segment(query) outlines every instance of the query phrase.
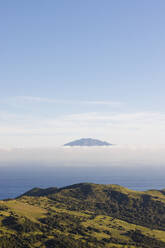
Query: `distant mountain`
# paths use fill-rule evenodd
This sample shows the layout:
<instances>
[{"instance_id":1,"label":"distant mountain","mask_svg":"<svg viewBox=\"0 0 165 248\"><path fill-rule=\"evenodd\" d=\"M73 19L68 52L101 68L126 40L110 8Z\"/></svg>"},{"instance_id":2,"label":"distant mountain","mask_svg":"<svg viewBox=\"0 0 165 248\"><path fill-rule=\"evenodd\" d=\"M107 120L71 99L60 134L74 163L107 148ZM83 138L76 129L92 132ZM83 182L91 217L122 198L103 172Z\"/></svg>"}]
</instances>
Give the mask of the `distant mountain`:
<instances>
[{"instance_id":1,"label":"distant mountain","mask_svg":"<svg viewBox=\"0 0 165 248\"><path fill-rule=\"evenodd\" d=\"M103 141L101 141L96 139L88 138L84 138L70 142L66 144L63 145L66 146L108 146L113 145L107 142Z\"/></svg>"}]
</instances>

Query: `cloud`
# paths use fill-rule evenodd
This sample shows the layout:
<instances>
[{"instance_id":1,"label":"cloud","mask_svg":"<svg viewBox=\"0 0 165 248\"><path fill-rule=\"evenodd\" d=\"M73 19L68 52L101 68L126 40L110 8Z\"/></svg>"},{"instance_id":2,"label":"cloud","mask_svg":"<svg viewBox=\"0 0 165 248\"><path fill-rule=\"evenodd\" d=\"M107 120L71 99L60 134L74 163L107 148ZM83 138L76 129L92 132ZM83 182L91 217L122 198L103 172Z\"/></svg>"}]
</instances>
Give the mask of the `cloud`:
<instances>
[{"instance_id":1,"label":"cloud","mask_svg":"<svg viewBox=\"0 0 165 248\"><path fill-rule=\"evenodd\" d=\"M35 103L39 104L43 103L48 104L71 104L88 105L102 105L117 106L121 105L122 103L118 101L112 101L106 100L108 101L94 100L96 101L88 100L70 100L58 99L42 97L23 96L17 96L15 97L9 98L7 101L9 103L16 104L22 102L20 103L27 104L25 103L37 104ZM6 100L4 101L6 102Z\"/></svg>"},{"instance_id":2,"label":"cloud","mask_svg":"<svg viewBox=\"0 0 165 248\"><path fill-rule=\"evenodd\" d=\"M80 104L84 104L95 105L103 105L118 106L123 104L123 103L115 101L79 101Z\"/></svg>"},{"instance_id":3,"label":"cloud","mask_svg":"<svg viewBox=\"0 0 165 248\"><path fill-rule=\"evenodd\" d=\"M87 167L91 166L98 167L127 167L135 168L140 166L143 170L143 167L155 167L153 166L161 167L165 167L165 159L164 152L165 146L143 146L119 145L121 146L105 147L72 147L44 148L26 149L22 148L12 149L8 150L0 149L0 166L13 165L19 165L21 166L29 164L30 165L51 166L56 167L66 166L79 167Z\"/></svg>"},{"instance_id":4,"label":"cloud","mask_svg":"<svg viewBox=\"0 0 165 248\"><path fill-rule=\"evenodd\" d=\"M83 137L90 137L108 141L115 144L137 144L141 145L150 144L165 144L165 114L163 113L142 112L132 113L116 113L112 112L106 113L100 113L94 112L75 114L62 115L54 117L48 117L40 115L12 114L0 112L0 147L50 147L59 146L69 141Z\"/></svg>"},{"instance_id":5,"label":"cloud","mask_svg":"<svg viewBox=\"0 0 165 248\"><path fill-rule=\"evenodd\" d=\"M46 117L42 115L28 115L20 113L9 113L1 110L0 115L0 166L8 164L32 164L58 166L145 166L165 166L165 158L164 154L165 146L165 113L156 112L117 113L113 112L103 113L95 112L61 115L54 117ZM79 147L72 148L62 147L63 144L82 137L90 137L108 141L116 145L111 147L77 148Z\"/></svg>"}]
</instances>

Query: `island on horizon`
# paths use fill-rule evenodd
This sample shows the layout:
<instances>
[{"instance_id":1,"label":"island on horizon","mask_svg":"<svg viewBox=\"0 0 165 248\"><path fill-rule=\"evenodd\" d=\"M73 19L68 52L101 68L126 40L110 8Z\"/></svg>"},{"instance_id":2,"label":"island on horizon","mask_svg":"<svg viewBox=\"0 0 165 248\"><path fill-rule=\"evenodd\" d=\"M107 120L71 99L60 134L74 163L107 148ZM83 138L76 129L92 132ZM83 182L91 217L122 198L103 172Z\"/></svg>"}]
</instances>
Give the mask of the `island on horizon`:
<instances>
[{"instance_id":1,"label":"island on horizon","mask_svg":"<svg viewBox=\"0 0 165 248\"><path fill-rule=\"evenodd\" d=\"M113 145L105 141L97 140L99 139L85 138L80 138L82 139L77 140L64 144L64 146L111 146Z\"/></svg>"}]
</instances>

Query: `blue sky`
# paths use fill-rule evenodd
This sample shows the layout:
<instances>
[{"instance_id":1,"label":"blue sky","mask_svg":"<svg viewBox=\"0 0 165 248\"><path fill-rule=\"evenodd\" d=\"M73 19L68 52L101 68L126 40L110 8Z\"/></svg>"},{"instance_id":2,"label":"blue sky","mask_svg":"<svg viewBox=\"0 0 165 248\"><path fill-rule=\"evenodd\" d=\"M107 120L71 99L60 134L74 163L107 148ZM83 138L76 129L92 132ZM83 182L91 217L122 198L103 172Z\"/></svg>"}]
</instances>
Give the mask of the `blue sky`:
<instances>
[{"instance_id":1,"label":"blue sky","mask_svg":"<svg viewBox=\"0 0 165 248\"><path fill-rule=\"evenodd\" d=\"M165 1L143 0L113 0L86 0L82 1L72 0L48 1L38 0L23 1L19 0L13 1L6 0L1 3L0 16L0 28L1 32L0 49L0 131L1 138L0 146L20 146L27 147L45 145L51 146L60 145L72 139L82 137L93 137L107 140L111 142L120 144L131 143L152 143L163 144L165 137L165 115L164 111L165 105L164 97L165 85L165 74L164 70L165 58L165 35L164 31L165 19Z\"/></svg>"}]
</instances>

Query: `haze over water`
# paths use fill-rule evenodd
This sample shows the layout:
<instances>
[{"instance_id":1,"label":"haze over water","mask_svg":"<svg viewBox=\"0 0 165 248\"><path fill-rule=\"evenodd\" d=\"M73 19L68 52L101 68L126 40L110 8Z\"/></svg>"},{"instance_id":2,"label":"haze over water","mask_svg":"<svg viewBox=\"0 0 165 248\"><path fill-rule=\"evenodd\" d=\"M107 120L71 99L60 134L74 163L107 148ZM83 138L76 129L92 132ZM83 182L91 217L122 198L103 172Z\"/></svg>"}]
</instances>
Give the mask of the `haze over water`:
<instances>
[{"instance_id":1,"label":"haze over water","mask_svg":"<svg viewBox=\"0 0 165 248\"><path fill-rule=\"evenodd\" d=\"M164 146L135 146L125 145L119 146L115 145L110 147L60 147L43 149L45 148L22 149L0 150L0 198L15 197L34 187L60 187L81 182L89 182L107 184L118 184L135 190L160 189L165 188L165 183L164 178L165 172L164 163L165 165L164 150Z\"/></svg>"}]
</instances>

